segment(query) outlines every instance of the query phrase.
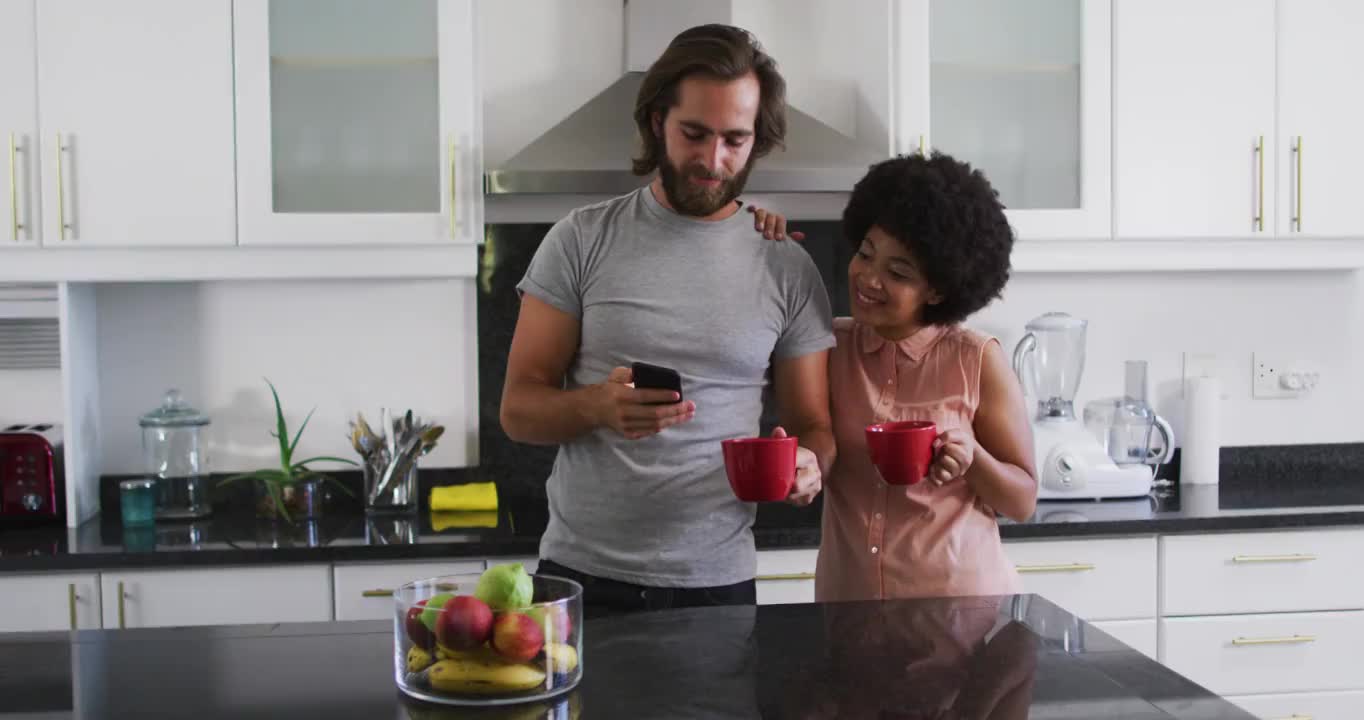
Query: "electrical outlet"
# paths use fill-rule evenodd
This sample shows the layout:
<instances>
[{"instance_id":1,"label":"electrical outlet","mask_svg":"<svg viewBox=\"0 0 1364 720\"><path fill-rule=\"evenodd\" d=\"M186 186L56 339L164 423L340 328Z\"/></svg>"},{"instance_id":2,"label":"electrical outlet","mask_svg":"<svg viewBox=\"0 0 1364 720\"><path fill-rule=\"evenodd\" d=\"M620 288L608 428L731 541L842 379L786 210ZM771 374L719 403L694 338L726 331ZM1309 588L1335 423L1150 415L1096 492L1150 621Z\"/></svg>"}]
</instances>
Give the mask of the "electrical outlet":
<instances>
[{"instance_id":1,"label":"electrical outlet","mask_svg":"<svg viewBox=\"0 0 1364 720\"><path fill-rule=\"evenodd\" d=\"M1309 363L1298 361L1288 361L1272 355L1256 353L1252 355L1253 383L1253 398L1289 398L1300 397L1313 391L1320 382L1320 371Z\"/></svg>"}]
</instances>

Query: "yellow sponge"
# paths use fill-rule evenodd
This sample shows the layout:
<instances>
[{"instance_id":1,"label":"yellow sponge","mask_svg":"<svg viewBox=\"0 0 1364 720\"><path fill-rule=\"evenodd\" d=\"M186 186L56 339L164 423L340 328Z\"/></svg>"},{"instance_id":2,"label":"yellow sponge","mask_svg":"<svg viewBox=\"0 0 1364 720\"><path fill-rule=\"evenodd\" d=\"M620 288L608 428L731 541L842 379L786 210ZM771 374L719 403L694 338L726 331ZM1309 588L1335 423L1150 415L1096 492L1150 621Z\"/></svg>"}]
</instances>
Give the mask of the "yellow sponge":
<instances>
[{"instance_id":1,"label":"yellow sponge","mask_svg":"<svg viewBox=\"0 0 1364 720\"><path fill-rule=\"evenodd\" d=\"M430 508L433 512L456 511L497 511L498 501L495 484L491 482L483 483L473 483L436 487L432 488L430 498Z\"/></svg>"}]
</instances>

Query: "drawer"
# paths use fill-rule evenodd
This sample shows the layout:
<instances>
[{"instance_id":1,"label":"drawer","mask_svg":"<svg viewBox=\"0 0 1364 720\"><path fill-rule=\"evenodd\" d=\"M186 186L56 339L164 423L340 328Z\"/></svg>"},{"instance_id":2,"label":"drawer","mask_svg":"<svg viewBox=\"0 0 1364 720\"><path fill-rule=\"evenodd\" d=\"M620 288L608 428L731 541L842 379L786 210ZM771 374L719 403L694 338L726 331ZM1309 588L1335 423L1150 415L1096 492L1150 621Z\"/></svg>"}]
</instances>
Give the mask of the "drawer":
<instances>
[{"instance_id":1,"label":"drawer","mask_svg":"<svg viewBox=\"0 0 1364 720\"><path fill-rule=\"evenodd\" d=\"M101 573L103 624L104 629L298 622L325 622L333 619L330 566L323 564L215 568L184 568L172 570L114 570Z\"/></svg>"},{"instance_id":2,"label":"drawer","mask_svg":"<svg viewBox=\"0 0 1364 720\"><path fill-rule=\"evenodd\" d=\"M1155 618L1143 620L1115 621L1104 621L1089 623L1094 627L1099 629L1126 645L1154 660L1158 660L1158 625Z\"/></svg>"},{"instance_id":3,"label":"drawer","mask_svg":"<svg viewBox=\"0 0 1364 720\"><path fill-rule=\"evenodd\" d=\"M1353 692L1235 696L1226 698L1262 720L1357 720L1364 717L1364 691Z\"/></svg>"},{"instance_id":4,"label":"drawer","mask_svg":"<svg viewBox=\"0 0 1364 720\"><path fill-rule=\"evenodd\" d=\"M756 601L760 604L814 603L814 576L818 551L813 549L803 550L769 550L757 552Z\"/></svg>"},{"instance_id":5,"label":"drawer","mask_svg":"<svg viewBox=\"0 0 1364 720\"><path fill-rule=\"evenodd\" d=\"M1005 544L1006 554L1019 570L1025 592L1038 594L1087 620L1146 619L1156 617L1157 546L1155 537L1051 541L1013 541Z\"/></svg>"},{"instance_id":6,"label":"drawer","mask_svg":"<svg viewBox=\"0 0 1364 720\"><path fill-rule=\"evenodd\" d=\"M1161 537L1161 557L1163 572L1161 615L1170 616L1364 609L1364 583L1359 568L1360 557L1364 557L1364 530L1344 529Z\"/></svg>"},{"instance_id":7,"label":"drawer","mask_svg":"<svg viewBox=\"0 0 1364 720\"><path fill-rule=\"evenodd\" d=\"M395 613L392 589L412 581L442 575L480 573L486 568L482 560L369 564L336 564L333 569L334 602L336 620L391 619Z\"/></svg>"},{"instance_id":8,"label":"drawer","mask_svg":"<svg viewBox=\"0 0 1364 720\"><path fill-rule=\"evenodd\" d=\"M1364 645L1364 611L1180 618L1161 619L1162 662L1171 669L1221 695L1357 690L1364 686L1364 665L1359 658L1359 648Z\"/></svg>"}]
</instances>

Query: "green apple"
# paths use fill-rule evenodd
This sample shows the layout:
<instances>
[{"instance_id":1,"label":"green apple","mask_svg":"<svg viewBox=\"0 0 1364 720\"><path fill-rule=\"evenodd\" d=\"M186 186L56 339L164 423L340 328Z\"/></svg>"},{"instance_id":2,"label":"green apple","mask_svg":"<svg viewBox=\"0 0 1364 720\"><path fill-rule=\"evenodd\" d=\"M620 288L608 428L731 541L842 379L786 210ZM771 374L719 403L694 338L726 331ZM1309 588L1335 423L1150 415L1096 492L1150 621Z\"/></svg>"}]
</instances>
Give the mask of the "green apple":
<instances>
[{"instance_id":1,"label":"green apple","mask_svg":"<svg viewBox=\"0 0 1364 720\"><path fill-rule=\"evenodd\" d=\"M456 596L450 593L441 593L433 596L426 601L424 609L421 614L421 621L424 626L434 634L437 626L437 620L444 605Z\"/></svg>"}]
</instances>

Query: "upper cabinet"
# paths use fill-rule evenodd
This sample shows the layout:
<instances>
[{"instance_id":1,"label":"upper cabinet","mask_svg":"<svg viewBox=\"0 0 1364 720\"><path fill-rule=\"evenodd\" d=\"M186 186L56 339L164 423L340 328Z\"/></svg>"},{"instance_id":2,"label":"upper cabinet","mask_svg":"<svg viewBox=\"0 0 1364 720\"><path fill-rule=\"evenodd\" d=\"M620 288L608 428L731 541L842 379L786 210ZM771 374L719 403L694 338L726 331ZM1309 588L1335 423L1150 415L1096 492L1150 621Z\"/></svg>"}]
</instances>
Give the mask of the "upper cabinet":
<instances>
[{"instance_id":1,"label":"upper cabinet","mask_svg":"<svg viewBox=\"0 0 1364 720\"><path fill-rule=\"evenodd\" d=\"M1274 235L1274 193L1279 143L1275 130L1275 0L1115 0L1115 167L1117 236L1121 239L1160 238L1241 238Z\"/></svg>"},{"instance_id":2,"label":"upper cabinet","mask_svg":"<svg viewBox=\"0 0 1364 720\"><path fill-rule=\"evenodd\" d=\"M1115 0L1115 102L1117 234L1120 239L1161 238L1235 238L1364 237L1364 216L1357 211L1358 170L1364 159L1364 137L1357 129L1364 120L1364 99L1343 90L1364 62L1364 49L1356 40L1364 31L1364 6L1354 0Z\"/></svg>"},{"instance_id":3,"label":"upper cabinet","mask_svg":"<svg viewBox=\"0 0 1364 720\"><path fill-rule=\"evenodd\" d=\"M1020 237L1046 239L1107 238L1111 233L1110 143L1111 139L1111 17L1109 0L1038 0L1024 4L1008 0L903 0L895 4L897 123L894 147L899 154L929 149L946 152L982 170L996 188Z\"/></svg>"},{"instance_id":4,"label":"upper cabinet","mask_svg":"<svg viewBox=\"0 0 1364 720\"><path fill-rule=\"evenodd\" d=\"M235 39L239 236L241 245L348 245L476 243L482 238L482 139L479 104L474 0L236 0Z\"/></svg>"},{"instance_id":5,"label":"upper cabinet","mask_svg":"<svg viewBox=\"0 0 1364 720\"><path fill-rule=\"evenodd\" d=\"M23 202L41 196L42 245L64 247L231 245L235 240L235 192L233 180L232 33L231 0L119 0L45 0L35 3L4 1L1 13L22 21L26 5L36 9L33 25L0 24L5 43L0 55L12 54L10 34L22 35L16 48L31 50L36 35L36 98L41 126L16 129L23 138L23 157ZM20 71L28 64L20 57L16 66L0 63L2 74Z\"/></svg>"},{"instance_id":6,"label":"upper cabinet","mask_svg":"<svg viewBox=\"0 0 1364 720\"><path fill-rule=\"evenodd\" d=\"M33 161L37 138L36 86L36 51L34 29L34 5L32 0L0 0L0 88L4 89L0 101L0 139L4 152L3 203L0 207L0 249L31 246L39 242L40 224L36 220L37 197L35 165Z\"/></svg>"},{"instance_id":7,"label":"upper cabinet","mask_svg":"<svg viewBox=\"0 0 1364 720\"><path fill-rule=\"evenodd\" d=\"M1364 95L1347 89L1357 82L1364 67L1364 4L1355 0L1289 0L1278 3L1278 123L1276 141L1279 162L1277 227L1280 235L1299 236L1364 237L1364 213L1360 212L1359 189L1364 173Z\"/></svg>"}]
</instances>

